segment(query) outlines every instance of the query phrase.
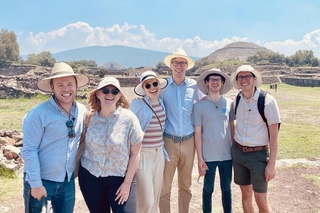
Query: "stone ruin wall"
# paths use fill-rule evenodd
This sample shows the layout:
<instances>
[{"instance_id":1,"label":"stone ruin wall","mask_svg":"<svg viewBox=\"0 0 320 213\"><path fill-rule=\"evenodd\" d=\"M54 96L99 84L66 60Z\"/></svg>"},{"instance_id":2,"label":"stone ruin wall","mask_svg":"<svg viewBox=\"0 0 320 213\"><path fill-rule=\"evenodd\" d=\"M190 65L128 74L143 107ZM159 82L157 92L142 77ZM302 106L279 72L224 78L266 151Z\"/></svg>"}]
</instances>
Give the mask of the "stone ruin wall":
<instances>
[{"instance_id":1,"label":"stone ruin wall","mask_svg":"<svg viewBox=\"0 0 320 213\"><path fill-rule=\"evenodd\" d=\"M36 84L38 80L49 75L51 68L35 68L35 66L27 65L15 65L10 67L0 68L0 99L26 97L31 97L42 92L36 89ZM282 83L298 86L308 86L315 87L320 86L320 68L291 68L275 64L259 64L254 66L262 72L263 83L267 84ZM135 87L139 82L139 77L130 76L126 77L122 76L117 77L123 87ZM100 81L100 78L96 76L90 76L91 80L87 88L89 90L94 89ZM230 74L236 67L222 67L221 70ZM191 78L197 79L197 76L191 76Z\"/></svg>"}]
</instances>

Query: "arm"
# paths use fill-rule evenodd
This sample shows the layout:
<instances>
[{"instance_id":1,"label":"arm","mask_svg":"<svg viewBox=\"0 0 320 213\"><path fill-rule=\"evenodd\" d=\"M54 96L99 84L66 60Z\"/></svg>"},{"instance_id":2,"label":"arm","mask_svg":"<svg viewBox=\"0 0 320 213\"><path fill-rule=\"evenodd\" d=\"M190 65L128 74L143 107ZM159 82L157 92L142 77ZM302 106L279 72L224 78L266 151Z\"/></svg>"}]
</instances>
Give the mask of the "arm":
<instances>
[{"instance_id":1,"label":"arm","mask_svg":"<svg viewBox=\"0 0 320 213\"><path fill-rule=\"evenodd\" d=\"M26 177L25 176L26 181L30 184L31 190L31 195L36 199L40 201L42 197L46 197L47 195L46 189L43 187L41 179L40 168L39 156L38 155L39 147L41 143L41 139L44 133L43 130L44 129L41 125L40 119L38 115L35 111L31 111L24 117L22 127L24 136L23 141L23 146L22 150L21 155L25 162L24 169Z\"/></svg>"},{"instance_id":2,"label":"arm","mask_svg":"<svg viewBox=\"0 0 320 213\"><path fill-rule=\"evenodd\" d=\"M140 152L142 144L141 142L133 146L132 144L130 147L130 154L127 172L125 177L124 181L117 191L116 194L117 196L115 200L117 201L119 198L118 204L122 204L126 201L127 201L129 195L131 184L139 162L140 158Z\"/></svg>"},{"instance_id":3,"label":"arm","mask_svg":"<svg viewBox=\"0 0 320 213\"><path fill-rule=\"evenodd\" d=\"M235 120L228 122L230 123L231 137L232 143L234 143L235 129Z\"/></svg>"},{"instance_id":4,"label":"arm","mask_svg":"<svg viewBox=\"0 0 320 213\"><path fill-rule=\"evenodd\" d=\"M266 182L271 180L275 177L275 173L276 159L278 148L278 123L276 123L268 126L270 135L270 139L269 143L270 149L269 161L265 171Z\"/></svg>"},{"instance_id":5,"label":"arm","mask_svg":"<svg viewBox=\"0 0 320 213\"><path fill-rule=\"evenodd\" d=\"M202 127L200 126L195 126L195 146L197 154L198 162L198 171L200 176L204 176L205 174L205 170L208 170L208 168L203 158L202 151L202 137L201 133L202 131Z\"/></svg>"}]
</instances>

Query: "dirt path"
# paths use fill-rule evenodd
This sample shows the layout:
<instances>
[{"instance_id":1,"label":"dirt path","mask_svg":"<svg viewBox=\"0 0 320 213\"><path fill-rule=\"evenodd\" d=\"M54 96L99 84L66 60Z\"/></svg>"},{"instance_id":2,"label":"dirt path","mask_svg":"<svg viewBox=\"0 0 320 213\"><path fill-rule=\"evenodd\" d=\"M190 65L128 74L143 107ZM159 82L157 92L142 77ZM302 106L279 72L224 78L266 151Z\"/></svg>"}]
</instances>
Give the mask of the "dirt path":
<instances>
[{"instance_id":1,"label":"dirt path","mask_svg":"<svg viewBox=\"0 0 320 213\"><path fill-rule=\"evenodd\" d=\"M277 163L277 174L275 179L270 182L269 189L269 196L274 212L279 213L320 213L320 159L299 159L297 160L279 160ZM189 213L200 213L201 209L202 185L197 183L198 175L195 164L194 166L192 191L193 197L190 205L190 209ZM22 195L22 188L11 201L3 206L0 205L0 212L15 213L20 213L24 211ZM238 186L232 183L233 205L233 212L238 213L242 212L240 191ZM221 197L219 186L218 176L217 176L213 198L213 212L218 213L223 212L220 199ZM76 182L77 187L76 198L75 213L89 213L78 186ZM172 213L177 213L177 181L175 177L172 192Z\"/></svg>"}]
</instances>

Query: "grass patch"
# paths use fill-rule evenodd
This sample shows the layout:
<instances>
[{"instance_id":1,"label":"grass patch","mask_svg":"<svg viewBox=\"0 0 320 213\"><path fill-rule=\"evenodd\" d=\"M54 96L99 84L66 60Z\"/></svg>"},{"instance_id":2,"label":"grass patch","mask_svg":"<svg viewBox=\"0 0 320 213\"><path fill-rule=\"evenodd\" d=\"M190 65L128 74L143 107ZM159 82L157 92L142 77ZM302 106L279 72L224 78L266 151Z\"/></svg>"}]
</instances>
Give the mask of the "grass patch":
<instances>
[{"instance_id":1,"label":"grass patch","mask_svg":"<svg viewBox=\"0 0 320 213\"><path fill-rule=\"evenodd\" d=\"M15 172L12 171L4 168L1 164L0 166L0 178L14 179L18 177L16 176Z\"/></svg>"},{"instance_id":2,"label":"grass patch","mask_svg":"<svg viewBox=\"0 0 320 213\"><path fill-rule=\"evenodd\" d=\"M5 204L5 206L10 207L11 207L11 199L13 198L20 197L22 201L23 200L22 196L23 188L23 180L22 182L21 178L17 178L11 179L13 178L9 178L1 177L0 175L0 183L1 181L0 188L0 204ZM17 192L22 193L19 195L17 195Z\"/></svg>"}]
</instances>

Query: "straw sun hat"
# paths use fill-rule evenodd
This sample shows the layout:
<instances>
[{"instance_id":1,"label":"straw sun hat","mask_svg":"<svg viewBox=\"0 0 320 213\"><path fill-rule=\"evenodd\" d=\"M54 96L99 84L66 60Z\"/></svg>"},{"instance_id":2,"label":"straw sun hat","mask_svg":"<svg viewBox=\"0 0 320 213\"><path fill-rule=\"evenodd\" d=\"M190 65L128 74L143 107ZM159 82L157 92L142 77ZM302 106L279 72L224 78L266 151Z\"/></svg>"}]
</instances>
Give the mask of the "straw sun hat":
<instances>
[{"instance_id":1,"label":"straw sun hat","mask_svg":"<svg viewBox=\"0 0 320 213\"><path fill-rule=\"evenodd\" d=\"M243 65L239 67L238 67L236 71L231 74L231 83L234 88L239 89L237 82L237 77L240 72L246 72L246 71L250 72L255 75L255 86L258 87L262 84L262 78L260 72L252 67L253 66L247 65Z\"/></svg>"},{"instance_id":2,"label":"straw sun hat","mask_svg":"<svg viewBox=\"0 0 320 213\"><path fill-rule=\"evenodd\" d=\"M97 90L98 90L108 85L112 85L117 88L121 93L122 91L120 85L119 80L114 77L106 77L102 79L98 85L96 89Z\"/></svg>"},{"instance_id":3,"label":"straw sun hat","mask_svg":"<svg viewBox=\"0 0 320 213\"><path fill-rule=\"evenodd\" d=\"M224 83L220 89L220 93L221 95L227 93L232 88L230 78L227 74L222 72L218 69L211 69L202 73L201 74L198 78L197 83L198 88L202 91L201 92L207 95L208 95L208 87L206 84L204 79L209 75L212 74L217 74L222 76L225 78L225 82Z\"/></svg>"},{"instance_id":4,"label":"straw sun hat","mask_svg":"<svg viewBox=\"0 0 320 213\"><path fill-rule=\"evenodd\" d=\"M182 49L181 48L177 48L173 54L169 55L168 55L164 58L164 62L166 66L170 67L171 63L171 60L174 58L183 58L187 61L188 65L187 70L188 70L194 67L195 63L193 59L188 56L187 56L186 52Z\"/></svg>"},{"instance_id":5,"label":"straw sun hat","mask_svg":"<svg viewBox=\"0 0 320 213\"><path fill-rule=\"evenodd\" d=\"M156 79L158 80L160 84L160 88L162 89L166 87L168 82L167 81L166 79L157 77L156 73L152 71L146 71L142 73L140 77L140 83L134 88L134 92L138 95L140 96L144 96L146 95L142 85L143 85L144 81L151 79Z\"/></svg>"},{"instance_id":6,"label":"straw sun hat","mask_svg":"<svg viewBox=\"0 0 320 213\"><path fill-rule=\"evenodd\" d=\"M59 62L61 63L55 63L50 75L50 77L42 79L37 82L37 88L42 91L50 93L53 92L51 88L50 81L53 79L58 78L71 76L75 76L77 80L78 87L82 87L89 83L90 80L88 76L83 74L75 74L71 66L63 62Z\"/></svg>"}]
</instances>

